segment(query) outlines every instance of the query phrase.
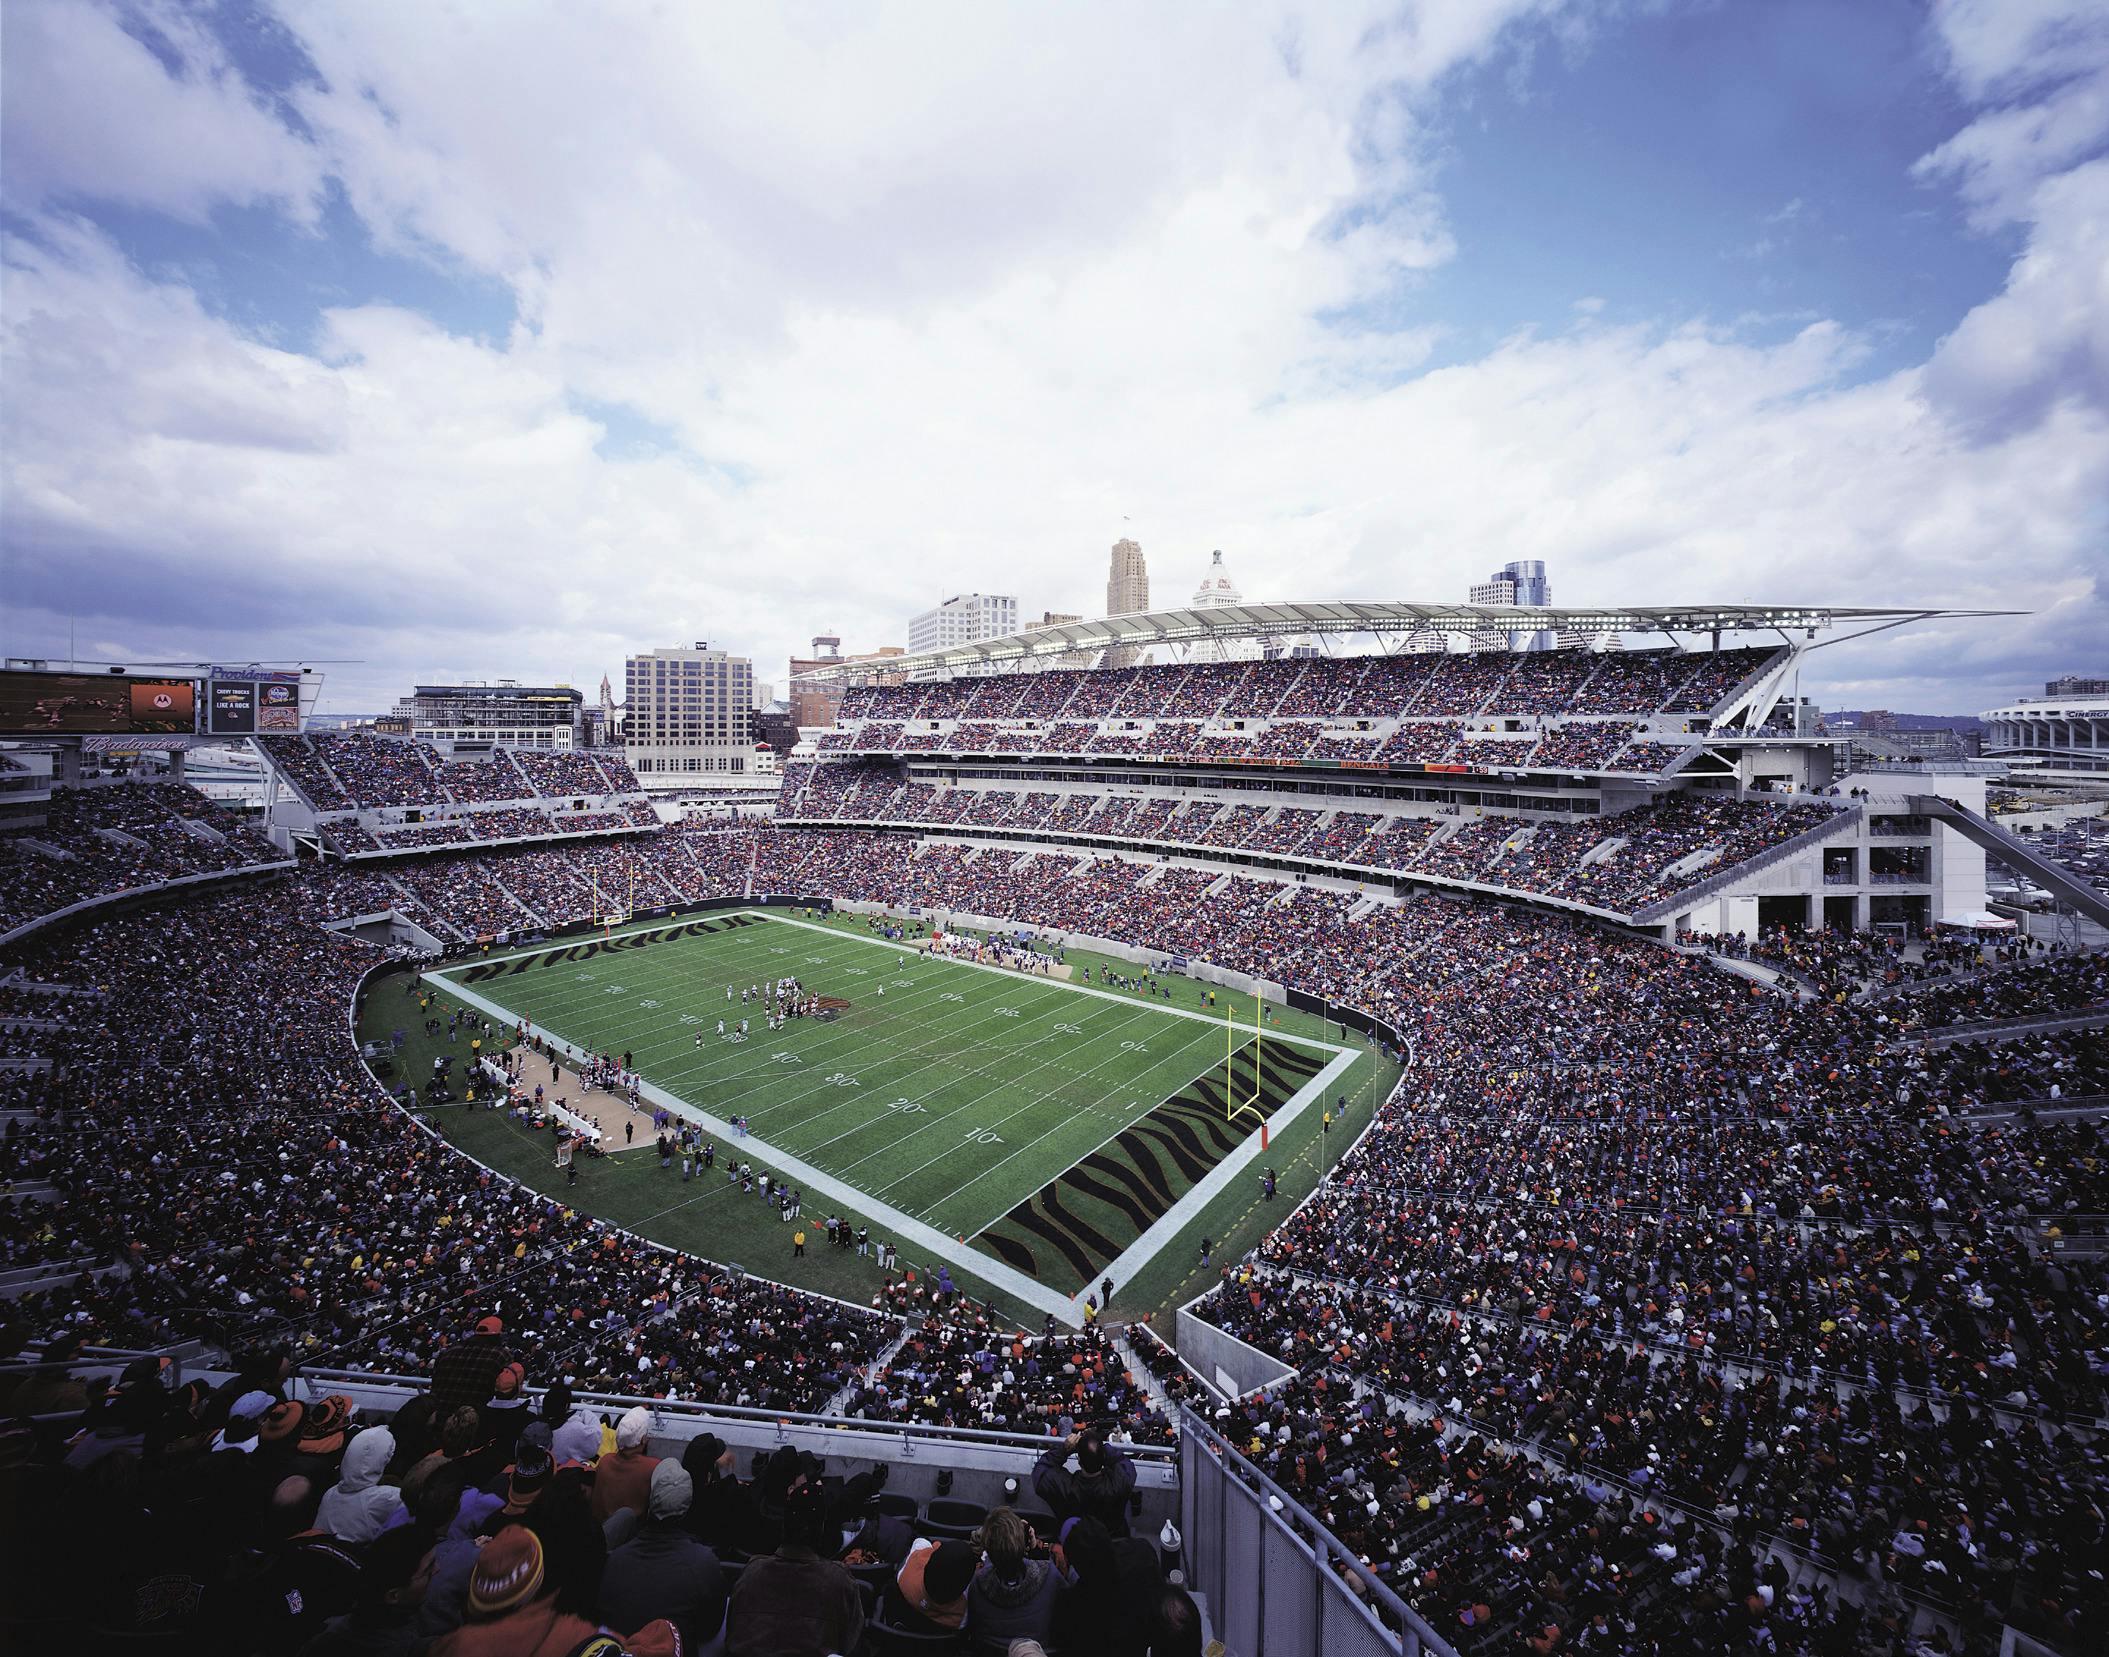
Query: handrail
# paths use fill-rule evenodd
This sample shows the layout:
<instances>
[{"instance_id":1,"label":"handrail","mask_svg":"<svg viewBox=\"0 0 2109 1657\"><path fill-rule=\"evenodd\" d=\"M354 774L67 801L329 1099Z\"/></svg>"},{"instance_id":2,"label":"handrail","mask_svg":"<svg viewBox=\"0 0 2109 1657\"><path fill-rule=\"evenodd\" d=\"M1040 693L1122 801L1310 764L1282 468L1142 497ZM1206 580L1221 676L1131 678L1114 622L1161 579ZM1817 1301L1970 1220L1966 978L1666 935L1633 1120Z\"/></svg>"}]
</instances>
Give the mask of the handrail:
<instances>
[{"instance_id":1,"label":"handrail","mask_svg":"<svg viewBox=\"0 0 2109 1657\"><path fill-rule=\"evenodd\" d=\"M1059 1441L1054 1436L810 1412L765 1409L704 1401L586 1391L572 1393L578 1403L621 1410L641 1406L657 1414L741 1420L781 1426L798 1426L833 1431L860 1431L918 1439L983 1443L1043 1452ZM302 1367L296 1375L309 1381L409 1387L422 1390L429 1386L429 1378L350 1369ZM1177 1445L1150 1445L1114 1440L1124 1454L1137 1461L1168 1461L1177 1455ZM529 1398L539 1398L546 1389L523 1388Z\"/></svg>"},{"instance_id":2,"label":"handrail","mask_svg":"<svg viewBox=\"0 0 2109 1657\"><path fill-rule=\"evenodd\" d=\"M1394 1619L1397 1628L1412 1636L1419 1649L1445 1657L1457 1657L1455 1649L1434 1630L1419 1613L1386 1584L1285 1489L1269 1477L1190 1406L1181 1406L1179 1423L1182 1437L1219 1461L1246 1486L1264 1496L1273 1522L1287 1526L1286 1515L1324 1550L1321 1563L1344 1577L1350 1574ZM1365 1600L1350 1591L1351 1602L1376 1625L1375 1631L1388 1639L1395 1637Z\"/></svg>"}]
</instances>

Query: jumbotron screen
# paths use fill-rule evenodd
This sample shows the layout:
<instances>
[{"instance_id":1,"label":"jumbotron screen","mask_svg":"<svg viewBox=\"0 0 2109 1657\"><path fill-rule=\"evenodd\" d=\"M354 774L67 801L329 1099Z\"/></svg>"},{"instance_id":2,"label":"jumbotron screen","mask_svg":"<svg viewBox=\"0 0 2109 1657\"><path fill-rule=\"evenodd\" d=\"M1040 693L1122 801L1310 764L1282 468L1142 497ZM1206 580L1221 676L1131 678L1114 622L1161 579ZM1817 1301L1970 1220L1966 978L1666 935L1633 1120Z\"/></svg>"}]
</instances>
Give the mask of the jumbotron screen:
<instances>
[{"instance_id":1,"label":"jumbotron screen","mask_svg":"<svg viewBox=\"0 0 2109 1657\"><path fill-rule=\"evenodd\" d=\"M206 684L206 717L200 729L209 734L232 736L279 733L297 734L300 729L300 675L294 671L211 669Z\"/></svg>"},{"instance_id":2,"label":"jumbotron screen","mask_svg":"<svg viewBox=\"0 0 2109 1657\"><path fill-rule=\"evenodd\" d=\"M194 680L38 672L0 672L0 730L10 734L191 735L196 729L196 686Z\"/></svg>"}]
</instances>

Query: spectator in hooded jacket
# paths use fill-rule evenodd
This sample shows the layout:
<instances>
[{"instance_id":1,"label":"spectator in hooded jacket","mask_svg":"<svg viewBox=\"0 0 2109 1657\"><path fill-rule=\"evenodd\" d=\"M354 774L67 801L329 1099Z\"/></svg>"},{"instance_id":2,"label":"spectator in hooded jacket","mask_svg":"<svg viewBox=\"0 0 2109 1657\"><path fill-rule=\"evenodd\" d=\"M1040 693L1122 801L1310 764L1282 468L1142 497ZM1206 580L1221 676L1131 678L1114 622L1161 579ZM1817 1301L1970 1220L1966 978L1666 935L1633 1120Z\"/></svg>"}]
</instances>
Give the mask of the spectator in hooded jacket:
<instances>
[{"instance_id":1,"label":"spectator in hooded jacket","mask_svg":"<svg viewBox=\"0 0 2109 1657\"><path fill-rule=\"evenodd\" d=\"M714 1552L688 1534L685 1523L694 1495L693 1481L681 1463L663 1458L653 1468L649 1485L648 1512L633 1537L609 1553L600 1582L600 1615L615 1627L636 1627L663 1617L679 1629L685 1649L693 1649L715 1636L723 1619L726 1600L722 1569Z\"/></svg>"},{"instance_id":2,"label":"spectator in hooded jacket","mask_svg":"<svg viewBox=\"0 0 2109 1657\"><path fill-rule=\"evenodd\" d=\"M371 1542L396 1516L403 1506L400 1490L379 1482L395 1449L394 1437L385 1426L362 1429L347 1446L338 1483L323 1496L315 1521L317 1528L348 1543Z\"/></svg>"}]
</instances>

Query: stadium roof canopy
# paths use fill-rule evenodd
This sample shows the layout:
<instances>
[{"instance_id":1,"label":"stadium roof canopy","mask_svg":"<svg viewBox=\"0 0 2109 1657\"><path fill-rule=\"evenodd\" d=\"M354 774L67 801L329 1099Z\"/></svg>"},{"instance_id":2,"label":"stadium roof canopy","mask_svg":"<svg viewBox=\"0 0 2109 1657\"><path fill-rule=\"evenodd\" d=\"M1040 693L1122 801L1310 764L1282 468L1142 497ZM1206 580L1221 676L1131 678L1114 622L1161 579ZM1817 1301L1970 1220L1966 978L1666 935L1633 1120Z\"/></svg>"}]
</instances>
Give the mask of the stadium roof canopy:
<instances>
[{"instance_id":1,"label":"stadium roof canopy","mask_svg":"<svg viewBox=\"0 0 2109 1657\"><path fill-rule=\"evenodd\" d=\"M1846 608L1817 605L1675 605L1613 609L1336 600L1320 600L1140 612L1038 627L1003 637L892 657L828 664L795 676L805 684L848 683L901 676L919 678L1030 668L1117 648L1187 647L1210 642L1278 637L1369 634L1395 645L1420 632L1533 632L1707 634L1747 631L1809 632L1845 625L1892 626L1919 620L2014 613L1916 608Z\"/></svg>"}]
</instances>

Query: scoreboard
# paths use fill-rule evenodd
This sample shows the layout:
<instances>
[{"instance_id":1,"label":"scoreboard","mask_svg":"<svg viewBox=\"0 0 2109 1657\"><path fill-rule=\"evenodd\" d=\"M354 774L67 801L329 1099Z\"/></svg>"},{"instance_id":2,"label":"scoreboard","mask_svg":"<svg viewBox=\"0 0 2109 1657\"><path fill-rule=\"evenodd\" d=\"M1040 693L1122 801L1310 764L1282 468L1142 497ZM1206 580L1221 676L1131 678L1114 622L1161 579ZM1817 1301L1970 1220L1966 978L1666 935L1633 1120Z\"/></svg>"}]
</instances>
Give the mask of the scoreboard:
<instances>
[{"instance_id":1,"label":"scoreboard","mask_svg":"<svg viewBox=\"0 0 2109 1657\"><path fill-rule=\"evenodd\" d=\"M0 673L0 730L10 734L192 735L196 728L196 683L191 679L29 671Z\"/></svg>"},{"instance_id":2,"label":"scoreboard","mask_svg":"<svg viewBox=\"0 0 2109 1657\"><path fill-rule=\"evenodd\" d=\"M203 733L220 736L243 736L259 734L297 734L301 728L300 673L276 670L212 668L207 676L204 717L198 726Z\"/></svg>"}]
</instances>

